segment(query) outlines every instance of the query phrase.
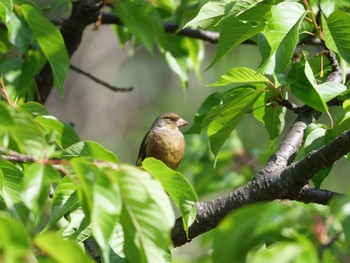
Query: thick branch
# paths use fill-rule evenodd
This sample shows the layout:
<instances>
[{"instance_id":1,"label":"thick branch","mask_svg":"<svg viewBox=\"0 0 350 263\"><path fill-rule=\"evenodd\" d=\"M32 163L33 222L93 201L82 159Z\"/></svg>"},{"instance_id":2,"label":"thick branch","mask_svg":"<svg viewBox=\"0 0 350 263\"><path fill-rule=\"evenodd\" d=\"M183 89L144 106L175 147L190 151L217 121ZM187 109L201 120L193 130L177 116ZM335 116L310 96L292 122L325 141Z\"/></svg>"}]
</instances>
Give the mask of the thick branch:
<instances>
[{"instance_id":1,"label":"thick branch","mask_svg":"<svg viewBox=\"0 0 350 263\"><path fill-rule=\"evenodd\" d=\"M77 49L80 44L82 37L83 32L86 26L96 21L96 17L98 17L102 2L97 0L80 0L78 1L73 1L73 7L71 16L66 20L65 19L61 27L61 31L67 50L69 56L71 57ZM38 89L37 100L41 102L45 102L51 91L53 87L53 77L51 69L49 63L46 64L38 75L36 76L36 80Z\"/></svg>"},{"instance_id":2,"label":"thick branch","mask_svg":"<svg viewBox=\"0 0 350 263\"><path fill-rule=\"evenodd\" d=\"M316 203L325 205L328 204L331 199L336 196L342 196L342 194L327 190L321 189L310 188L307 184L294 199L290 198L290 199L295 200L306 203Z\"/></svg>"}]
</instances>

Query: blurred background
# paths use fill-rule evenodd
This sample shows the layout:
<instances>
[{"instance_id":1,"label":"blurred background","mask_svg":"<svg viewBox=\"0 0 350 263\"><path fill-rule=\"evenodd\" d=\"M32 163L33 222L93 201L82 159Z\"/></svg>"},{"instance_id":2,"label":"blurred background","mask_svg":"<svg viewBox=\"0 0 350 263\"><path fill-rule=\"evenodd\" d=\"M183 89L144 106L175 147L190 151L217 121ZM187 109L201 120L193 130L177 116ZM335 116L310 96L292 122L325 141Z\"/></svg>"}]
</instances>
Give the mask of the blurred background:
<instances>
[{"instance_id":1,"label":"blurred background","mask_svg":"<svg viewBox=\"0 0 350 263\"><path fill-rule=\"evenodd\" d=\"M143 137L156 117L165 112L174 111L192 124L196 111L208 95L217 90L223 91L231 87L212 88L207 86L215 81L230 68L238 66L257 68L260 61L260 54L254 46L242 45L238 47L213 68L204 71L214 57L216 45L206 44L202 74L200 80L191 72L188 88L183 88L178 78L169 68L160 54L156 53L153 57L143 48L138 48L133 56L128 56L128 50L120 48L115 32L111 26L104 26L93 32L92 26L85 31L81 46L71 59L73 65L117 87L134 87L132 92L114 92L73 71L70 72L65 84L65 95L63 100L55 89L45 104L50 113L63 121L73 123L82 140L91 140L96 141L115 153L121 162L135 164L139 147ZM271 152L268 135L263 126L255 120L252 114L247 114L223 149L219 156L216 168L214 168L214 160L209 151L205 134L199 135L186 135L187 148L184 159L179 169L193 184L201 200L207 200L231 190L245 183L257 170L261 169ZM344 193L348 192L349 181L347 160L342 160L335 165L331 175L323 183L323 188ZM179 250L182 258L188 253L193 258L195 254L190 246L186 246L185 251ZM285 132L295 118L294 114L287 113ZM201 238L202 248L206 243L206 234ZM335 121L338 114L336 109L331 113ZM322 122L329 125L329 119L323 117Z\"/></svg>"}]
</instances>

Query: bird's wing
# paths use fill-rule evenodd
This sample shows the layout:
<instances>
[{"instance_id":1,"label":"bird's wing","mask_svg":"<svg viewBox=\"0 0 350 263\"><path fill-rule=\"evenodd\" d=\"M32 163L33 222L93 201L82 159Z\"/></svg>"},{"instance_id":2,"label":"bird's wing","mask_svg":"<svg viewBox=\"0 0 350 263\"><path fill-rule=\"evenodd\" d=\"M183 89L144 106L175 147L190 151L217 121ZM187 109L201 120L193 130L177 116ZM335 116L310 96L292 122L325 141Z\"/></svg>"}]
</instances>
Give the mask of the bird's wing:
<instances>
[{"instance_id":1,"label":"bird's wing","mask_svg":"<svg viewBox=\"0 0 350 263\"><path fill-rule=\"evenodd\" d=\"M147 149L147 145L149 142L149 138L152 134L151 133L153 132L149 131L144 137L141 143L140 147L136 164L137 166L141 166L142 162L146 157Z\"/></svg>"}]
</instances>

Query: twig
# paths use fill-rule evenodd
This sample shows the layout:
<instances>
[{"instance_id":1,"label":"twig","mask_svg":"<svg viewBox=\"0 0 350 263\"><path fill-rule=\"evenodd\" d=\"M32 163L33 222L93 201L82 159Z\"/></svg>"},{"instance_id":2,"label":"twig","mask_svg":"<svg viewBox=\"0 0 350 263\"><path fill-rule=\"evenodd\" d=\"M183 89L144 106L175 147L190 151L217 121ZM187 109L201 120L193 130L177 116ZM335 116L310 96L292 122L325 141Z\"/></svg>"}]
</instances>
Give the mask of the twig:
<instances>
[{"instance_id":1,"label":"twig","mask_svg":"<svg viewBox=\"0 0 350 263\"><path fill-rule=\"evenodd\" d=\"M70 67L73 70L96 82L98 84L100 84L105 87L115 92L128 92L133 90L133 87L123 88L121 88L111 85L108 83L98 78L83 70L78 68L71 64Z\"/></svg>"},{"instance_id":2,"label":"twig","mask_svg":"<svg viewBox=\"0 0 350 263\"><path fill-rule=\"evenodd\" d=\"M31 162L35 162L38 160L33 157L27 156L12 150L6 148L2 146L0 146L0 150L1 156L2 159L14 162L24 163Z\"/></svg>"}]
</instances>

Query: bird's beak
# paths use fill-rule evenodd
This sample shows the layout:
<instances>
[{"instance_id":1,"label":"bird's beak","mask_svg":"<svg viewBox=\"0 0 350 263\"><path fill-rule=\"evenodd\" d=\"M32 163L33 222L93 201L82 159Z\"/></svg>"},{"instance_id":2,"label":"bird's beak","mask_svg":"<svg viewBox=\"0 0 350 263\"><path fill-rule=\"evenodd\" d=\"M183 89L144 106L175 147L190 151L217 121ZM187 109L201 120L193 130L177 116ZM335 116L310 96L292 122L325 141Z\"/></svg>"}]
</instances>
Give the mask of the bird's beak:
<instances>
[{"instance_id":1,"label":"bird's beak","mask_svg":"<svg viewBox=\"0 0 350 263\"><path fill-rule=\"evenodd\" d=\"M179 127L180 127L190 124L188 122L181 118L177 120L179 121L176 122L176 126Z\"/></svg>"}]
</instances>

